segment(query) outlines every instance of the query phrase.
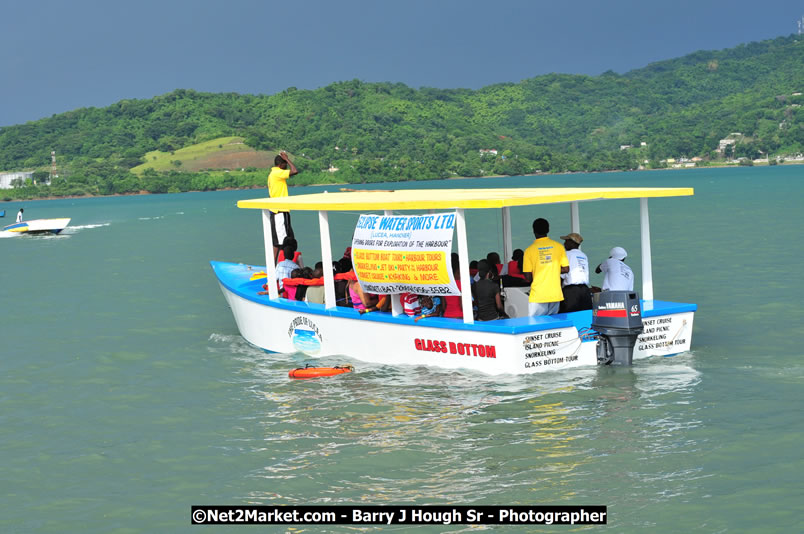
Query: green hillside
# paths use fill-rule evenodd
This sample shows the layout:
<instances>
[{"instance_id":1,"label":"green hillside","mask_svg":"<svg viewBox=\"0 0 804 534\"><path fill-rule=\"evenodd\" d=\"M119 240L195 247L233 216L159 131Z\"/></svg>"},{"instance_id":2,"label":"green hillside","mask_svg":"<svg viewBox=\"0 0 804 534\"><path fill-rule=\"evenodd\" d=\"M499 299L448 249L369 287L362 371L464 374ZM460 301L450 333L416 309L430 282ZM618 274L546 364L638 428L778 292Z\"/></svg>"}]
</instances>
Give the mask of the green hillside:
<instances>
[{"instance_id":1,"label":"green hillside","mask_svg":"<svg viewBox=\"0 0 804 534\"><path fill-rule=\"evenodd\" d=\"M607 72L599 76L551 74L475 90L411 88L399 83L338 82L314 91L291 88L274 95L209 94L182 89L147 100L124 100L105 108L79 109L41 120L0 129L0 171L37 170L41 179L50 166L50 150L56 150L61 178L50 186L12 191L7 195L107 194L146 190L155 192L264 185L265 175L252 169L262 167L191 154L190 147L225 151L221 138L241 137L248 151L267 157L283 148L293 154L301 172L296 183L390 181L498 174L629 169L664 166L666 158L700 159L699 165L735 158L779 157L804 152L804 44L793 35L719 51L702 51L621 74ZM719 152L719 141L734 133L734 144ZM213 171L232 168L248 169L238 174Z\"/></svg>"}]
</instances>

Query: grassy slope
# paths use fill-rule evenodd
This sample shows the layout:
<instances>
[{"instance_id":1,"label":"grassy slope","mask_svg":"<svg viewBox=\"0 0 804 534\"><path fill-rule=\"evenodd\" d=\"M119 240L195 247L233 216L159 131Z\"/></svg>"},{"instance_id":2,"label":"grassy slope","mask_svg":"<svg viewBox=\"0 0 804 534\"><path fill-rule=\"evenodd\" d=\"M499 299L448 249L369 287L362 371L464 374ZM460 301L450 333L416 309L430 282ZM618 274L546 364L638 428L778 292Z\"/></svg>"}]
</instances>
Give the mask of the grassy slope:
<instances>
[{"instance_id":1,"label":"grassy slope","mask_svg":"<svg viewBox=\"0 0 804 534\"><path fill-rule=\"evenodd\" d=\"M276 153L271 151L257 151L243 144L243 137L223 137L192 145L172 152L150 151L145 156L146 163L132 168L132 172L139 174L150 168L159 171L181 170L186 171L197 171L205 169L238 169L247 167L266 168L271 166ZM182 162L178 166L173 162Z\"/></svg>"}]
</instances>

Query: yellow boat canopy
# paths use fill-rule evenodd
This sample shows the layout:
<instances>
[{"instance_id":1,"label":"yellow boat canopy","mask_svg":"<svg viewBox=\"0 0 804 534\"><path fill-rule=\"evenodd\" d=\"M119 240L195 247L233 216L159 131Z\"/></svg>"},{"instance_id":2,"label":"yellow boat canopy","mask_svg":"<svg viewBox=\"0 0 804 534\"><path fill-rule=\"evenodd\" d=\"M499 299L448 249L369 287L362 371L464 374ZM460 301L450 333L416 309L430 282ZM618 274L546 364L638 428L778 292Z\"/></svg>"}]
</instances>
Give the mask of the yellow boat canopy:
<instances>
[{"instance_id":1,"label":"yellow boat canopy","mask_svg":"<svg viewBox=\"0 0 804 534\"><path fill-rule=\"evenodd\" d=\"M492 189L419 189L384 191L365 190L344 192L309 194L284 197L241 200L236 204L241 208L289 211L351 211L461 209L482 209L612 199L645 198L683 196L690 196L694 194L693 188L496 188Z\"/></svg>"},{"instance_id":2,"label":"yellow boat canopy","mask_svg":"<svg viewBox=\"0 0 804 534\"><path fill-rule=\"evenodd\" d=\"M693 188L492 188L488 189L437 189L367 190L311 194L274 198L240 200L237 207L262 210L267 276L269 280L275 279L275 270L272 237L272 222L267 211L318 211L321 230L321 246L324 269L325 302L327 308L335 307L335 297L330 236L327 211L353 211L366 212L412 210L456 210L456 230L461 280L469 279L468 248L464 214L464 209L485 209L502 208L503 258L509 258L513 252L510 216L510 207L564 203L570 204L571 232L580 232L578 202L611 199L640 199L640 217L643 291L642 298L646 301L653 300L653 289L649 231L648 198L690 196L694 194ZM467 291L461 295L463 309L471 310L471 293ZM401 305L397 299L392 299L393 315L401 314ZM278 298L277 285L269 284L269 295L272 300ZM473 323L472 314L465 314L464 323Z\"/></svg>"}]
</instances>

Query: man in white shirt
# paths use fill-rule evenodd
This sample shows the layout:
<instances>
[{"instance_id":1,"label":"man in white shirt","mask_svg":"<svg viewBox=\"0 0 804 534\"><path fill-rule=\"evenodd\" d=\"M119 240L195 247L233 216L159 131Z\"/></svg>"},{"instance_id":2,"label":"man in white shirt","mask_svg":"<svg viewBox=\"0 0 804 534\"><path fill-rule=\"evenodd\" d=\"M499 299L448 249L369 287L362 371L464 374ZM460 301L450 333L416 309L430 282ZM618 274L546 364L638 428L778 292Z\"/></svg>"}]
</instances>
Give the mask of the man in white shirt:
<instances>
[{"instance_id":1,"label":"man in white shirt","mask_svg":"<svg viewBox=\"0 0 804 534\"><path fill-rule=\"evenodd\" d=\"M596 268L596 273L605 273L604 280L602 286L602 291L611 290L618 290L633 291L634 283L634 276L630 267L623 262L627 256L626 250L621 247L613 247L610 252L610 257L602 263Z\"/></svg>"},{"instance_id":2,"label":"man in white shirt","mask_svg":"<svg viewBox=\"0 0 804 534\"><path fill-rule=\"evenodd\" d=\"M24 209L22 208L21 207L17 214L16 219L16 223L22 222L23 218L23 215Z\"/></svg>"},{"instance_id":3,"label":"man in white shirt","mask_svg":"<svg viewBox=\"0 0 804 534\"><path fill-rule=\"evenodd\" d=\"M569 272L561 274L564 299L560 305L559 313L566 313L576 311L592 309L592 302L589 284L589 276L588 257L578 248L584 239L578 232L559 237L564 240L564 245L569 263Z\"/></svg>"}]
</instances>

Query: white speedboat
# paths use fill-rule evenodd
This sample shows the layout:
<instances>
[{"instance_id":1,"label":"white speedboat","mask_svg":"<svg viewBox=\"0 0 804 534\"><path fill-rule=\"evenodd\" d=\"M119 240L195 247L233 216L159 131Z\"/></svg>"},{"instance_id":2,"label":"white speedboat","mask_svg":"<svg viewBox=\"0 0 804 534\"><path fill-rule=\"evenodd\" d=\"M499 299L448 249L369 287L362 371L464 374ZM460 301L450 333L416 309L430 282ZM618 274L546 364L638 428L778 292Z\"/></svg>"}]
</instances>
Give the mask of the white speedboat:
<instances>
[{"instance_id":1,"label":"white speedboat","mask_svg":"<svg viewBox=\"0 0 804 534\"><path fill-rule=\"evenodd\" d=\"M424 365L445 368L468 368L490 374L525 374L612 362L612 346L618 345L613 321L630 321L619 330L632 334L626 360L675 354L690 350L695 305L654 299L648 209L648 198L693 195L692 188L530 188L506 189L368 191L302 195L238 201L238 207L262 210L266 266L251 266L238 263L210 262L242 336L250 343L269 352L303 352L313 357L347 355L363 361L392 365ZM624 301L595 299L595 309L533 318L528 315L528 288L505 288L505 309L510 318L484 322L473 321L471 292L457 290L450 262L454 226L457 243L460 280L470 280L465 209L501 209L504 258L511 258L512 248L510 207L559 203L570 205L571 231L580 233L580 203L612 199L632 199L638 201L641 223L642 299L635 291L623 296ZM275 280L269 210L318 211L324 273L325 305L281 299L275 283L268 283L268 295L258 295L266 279ZM365 291L390 294L393 312L360 313L355 309L336 306L328 211L357 211L364 213L357 225L351 251L356 276ZM398 294L406 291L421 294L460 295L464 319L433 317L418 322L403 313ZM430 215L400 215L404 210L430 210ZM260 269L267 273L261 278L254 276Z\"/></svg>"},{"instance_id":2,"label":"white speedboat","mask_svg":"<svg viewBox=\"0 0 804 534\"><path fill-rule=\"evenodd\" d=\"M56 218L52 219L38 219L23 221L3 227L3 231L12 233L31 234L43 234L47 233L58 234L68 226L71 218Z\"/></svg>"}]
</instances>

